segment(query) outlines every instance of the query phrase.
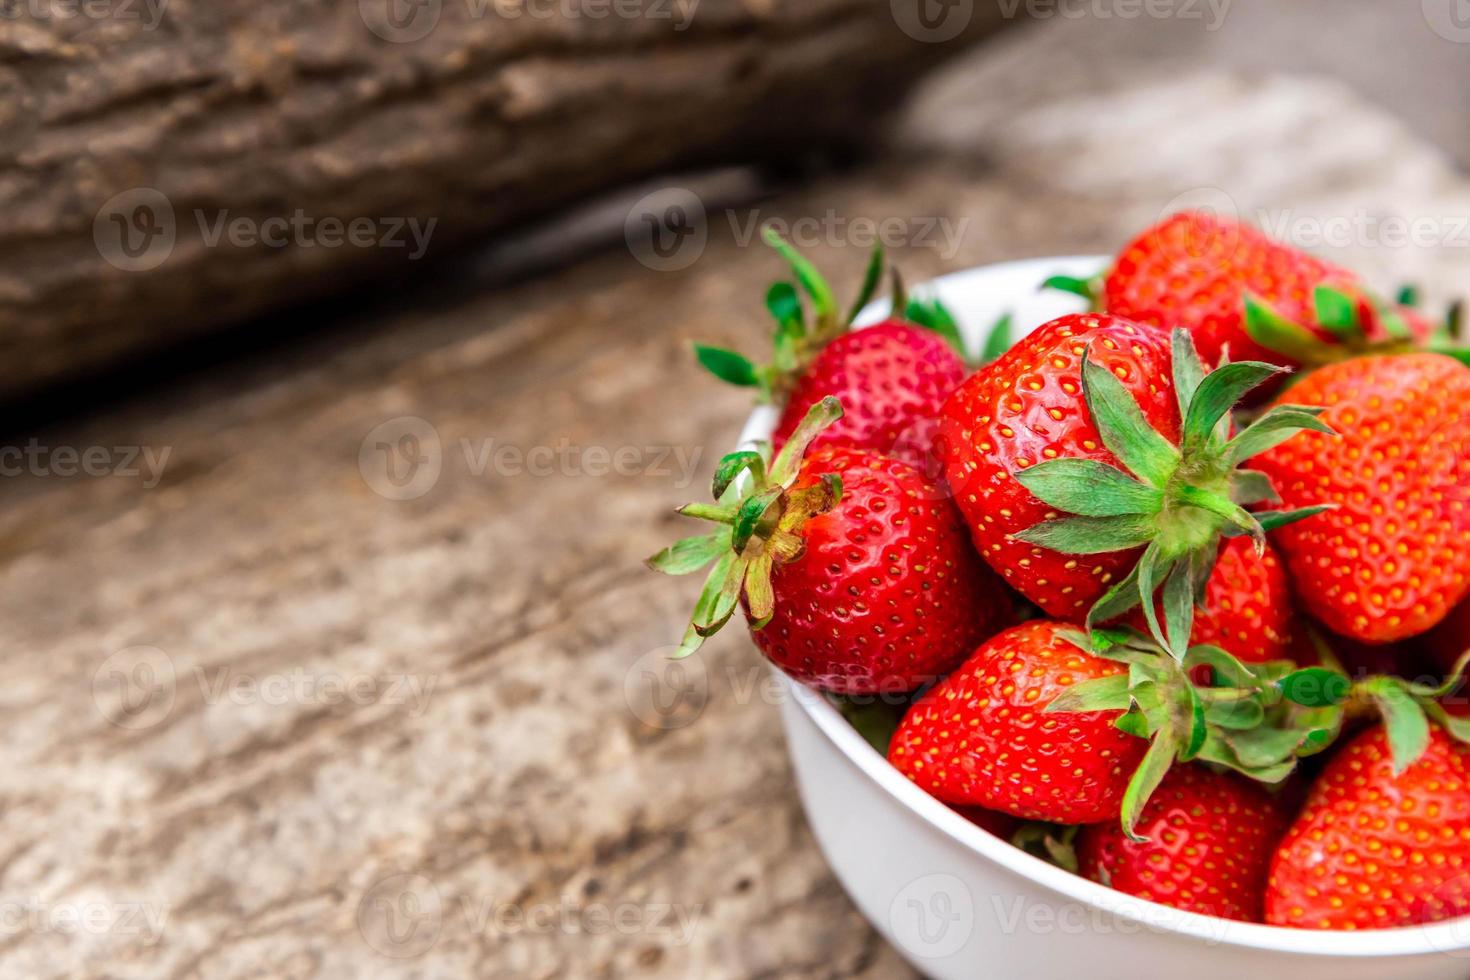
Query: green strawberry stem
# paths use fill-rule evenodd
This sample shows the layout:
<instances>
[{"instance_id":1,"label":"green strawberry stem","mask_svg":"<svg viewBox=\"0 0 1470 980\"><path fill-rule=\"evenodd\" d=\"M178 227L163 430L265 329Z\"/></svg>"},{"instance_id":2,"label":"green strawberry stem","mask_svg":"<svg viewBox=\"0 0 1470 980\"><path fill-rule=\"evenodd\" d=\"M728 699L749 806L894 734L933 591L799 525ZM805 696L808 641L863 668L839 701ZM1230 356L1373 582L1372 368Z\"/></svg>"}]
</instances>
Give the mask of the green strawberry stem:
<instances>
[{"instance_id":1,"label":"green strawberry stem","mask_svg":"<svg viewBox=\"0 0 1470 980\"><path fill-rule=\"evenodd\" d=\"M825 473L815 485L793 491L807 448L821 432L844 414L839 400L828 396L814 405L775 458L771 461L769 444L728 454L718 463L711 488L716 504L692 503L678 509L681 514L721 525L715 532L680 540L649 558L646 563L655 570L672 575L688 574L713 563L675 657L687 657L729 620L743 597L752 628L759 629L771 620L776 605L770 579L774 564L794 561L805 551L801 528L810 517L831 510L841 498L842 484L839 476Z\"/></svg>"},{"instance_id":2,"label":"green strawberry stem","mask_svg":"<svg viewBox=\"0 0 1470 980\"><path fill-rule=\"evenodd\" d=\"M1428 350L1446 354L1470 365L1470 352L1460 334L1458 303L1451 307L1443 324L1428 339L1417 339L1402 311L1418 304L1417 291L1406 287L1392 304L1369 294L1355 295L1328 285L1318 285L1313 294L1314 319L1320 332L1306 325L1289 320L1259 298L1247 294L1244 299L1246 331L1256 343L1311 368L1371 354L1389 354Z\"/></svg>"},{"instance_id":3,"label":"green strawberry stem","mask_svg":"<svg viewBox=\"0 0 1470 980\"><path fill-rule=\"evenodd\" d=\"M1276 499L1268 479L1239 465L1305 429L1332 432L1318 417L1321 407L1283 405L1272 408L1249 427L1235 434L1230 409L1249 391L1286 369L1259 362L1236 362L1207 373L1186 330L1173 332L1173 376L1183 422L1178 446L1150 426L1138 404L1113 374L1092 360L1090 349L1082 359L1083 397L1102 441L1126 469L1087 459L1065 458L1041 462L1016 474L1016 479L1041 501L1069 516L1042 522L1015 535L1021 540L1065 554L1097 554L1142 548L1142 555L1132 571L1093 606L1086 621L1089 631L1141 604L1151 633L1163 648L1182 659L1189 644L1195 609L1216 562L1222 537L1249 535L1261 555L1267 531L1321 512L1324 506L1255 514L1245 507ZM1153 598L1161 592L1162 618Z\"/></svg>"},{"instance_id":4,"label":"green strawberry stem","mask_svg":"<svg viewBox=\"0 0 1470 980\"><path fill-rule=\"evenodd\" d=\"M1103 311L1103 301L1104 285L1106 273L1090 278L1084 278L1062 275L1054 275L1044 281L1041 288L1055 290L1078 296L1088 301L1089 307L1092 311L1099 312Z\"/></svg>"},{"instance_id":5,"label":"green strawberry stem","mask_svg":"<svg viewBox=\"0 0 1470 980\"><path fill-rule=\"evenodd\" d=\"M1459 741L1470 744L1470 718L1450 714L1441 702L1462 687L1466 670L1470 663L1470 650L1465 650L1442 683L1435 685L1413 682L1392 675L1375 675L1354 682L1338 667L1308 667L1293 672L1278 682L1283 696L1289 702L1326 713L1340 729L1347 719L1375 712L1380 716L1386 729L1395 774L1401 774L1421 756L1429 744L1431 722L1438 724Z\"/></svg>"},{"instance_id":6,"label":"green strawberry stem","mask_svg":"<svg viewBox=\"0 0 1470 980\"><path fill-rule=\"evenodd\" d=\"M1035 821L1023 824L1009 839L1012 845L1054 865L1075 874L1079 873L1079 864L1075 847L1075 839L1081 827Z\"/></svg>"},{"instance_id":7,"label":"green strawberry stem","mask_svg":"<svg viewBox=\"0 0 1470 980\"><path fill-rule=\"evenodd\" d=\"M853 322L877 292L886 265L884 248L879 242L871 252L859 292L844 315L840 312L833 290L814 265L769 226L762 231L763 240L785 259L797 284L785 281L774 283L766 293L766 307L775 321L771 362L760 365L739 352L697 343L693 346L697 361L709 372L727 383L758 389L761 403L780 403L823 347L849 330ZM967 354L954 316L938 299L909 299L896 270L892 270L892 314L941 335L964 358ZM802 293L811 307L810 322L803 304Z\"/></svg>"},{"instance_id":8,"label":"green strawberry stem","mask_svg":"<svg viewBox=\"0 0 1470 980\"><path fill-rule=\"evenodd\" d=\"M1143 634L1126 628L1064 633L1068 640L1092 655L1126 664L1128 671L1078 684L1046 705L1045 712L1123 711L1115 725L1125 732L1150 741L1150 747L1129 782L1123 801L1120 824L1130 839L1140 840L1135 827L1146 803L1175 762L1204 761L1227 767L1263 783L1280 783L1294 770L1298 758L1318 752L1336 735L1338 716L1328 710L1310 710L1287 701L1278 682L1296 669L1286 661L1248 667L1223 649L1204 645L1191 647L1180 660ZM1196 684L1191 677L1200 666L1208 666L1213 680L1209 686Z\"/></svg>"}]
</instances>

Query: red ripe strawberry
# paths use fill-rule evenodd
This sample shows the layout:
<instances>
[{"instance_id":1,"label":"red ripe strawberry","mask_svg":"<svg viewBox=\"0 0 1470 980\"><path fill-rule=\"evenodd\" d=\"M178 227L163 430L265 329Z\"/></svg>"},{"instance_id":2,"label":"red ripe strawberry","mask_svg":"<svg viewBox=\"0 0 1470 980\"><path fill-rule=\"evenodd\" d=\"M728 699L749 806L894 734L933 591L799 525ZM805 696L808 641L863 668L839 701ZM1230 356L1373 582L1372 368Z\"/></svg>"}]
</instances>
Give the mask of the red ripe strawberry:
<instances>
[{"instance_id":1,"label":"red ripe strawberry","mask_svg":"<svg viewBox=\"0 0 1470 980\"><path fill-rule=\"evenodd\" d=\"M883 249L875 248L859 297L844 318L840 315L831 289L816 269L776 233L767 230L765 240L786 258L813 308L814 322L809 325L796 287L783 281L773 285L767 296L767 305L777 322L772 363L760 366L732 351L696 344L696 353L704 367L726 382L759 388L762 402L786 402L773 437L778 451L813 406L824 397L838 397L846 413L818 437L817 448L840 446L875 451L900 458L937 477L940 473L932 451L935 422L940 406L967 374L959 331L941 303L905 300L896 277L893 307L900 314L874 326L850 332L851 323L874 292L883 270Z\"/></svg>"},{"instance_id":2,"label":"red ripe strawberry","mask_svg":"<svg viewBox=\"0 0 1470 980\"><path fill-rule=\"evenodd\" d=\"M836 398L819 401L768 469L764 455L748 450L727 455L717 469L714 485L715 505L688 505L681 512L722 524L717 532L679 542L649 560L654 568L674 575L690 572L715 561L679 652L684 656L727 622L742 599L756 643L771 660L799 680L830 691L857 695L911 690L950 670L981 638L995 631L1011 612L1005 590L971 550L959 516L933 483L908 464L869 452L839 448L818 452L802 464L803 453L824 425L842 415ZM748 491L738 481L744 473L750 475Z\"/></svg>"},{"instance_id":3,"label":"red ripe strawberry","mask_svg":"<svg viewBox=\"0 0 1470 980\"><path fill-rule=\"evenodd\" d=\"M1063 624L1035 620L1006 630L980 647L962 666L913 705L890 743L889 762L941 801L1002 811L1021 818L1064 823L1087 823L1117 818L1129 780L1148 747L1143 740L1121 732L1112 724L1122 712L1048 713L1043 710L1057 696L1083 681L1127 674L1124 665L1087 654L1065 636Z\"/></svg>"},{"instance_id":4,"label":"red ripe strawberry","mask_svg":"<svg viewBox=\"0 0 1470 980\"><path fill-rule=\"evenodd\" d=\"M1081 378L1083 354L1091 349L1093 361L1115 375L1140 396L1144 419L1172 442L1178 439L1178 408L1171 381L1169 337L1161 331L1104 315L1063 316L1041 327L998 360L975 374L945 404L941 417L941 443L948 479L983 556L1019 591L1050 615L1075 621L1139 560L1139 549L1106 553L1087 560L1050 551L1014 536L1057 513L1014 478L1014 474L1045 460L1063 457L1117 466L1117 457L1107 448L1084 403Z\"/></svg>"},{"instance_id":5,"label":"red ripe strawberry","mask_svg":"<svg viewBox=\"0 0 1470 980\"><path fill-rule=\"evenodd\" d=\"M1322 284L1349 291L1357 286L1356 275L1270 238L1253 227L1200 212L1183 212L1172 215L1137 236L1118 256L1105 281L1105 308L1114 314L1163 327L1183 326L1190 331L1205 363L1215 364L1227 348L1231 360L1258 360L1289 365L1293 361L1255 342L1247 331L1245 300L1248 295L1267 305L1286 320L1307 326L1315 323L1314 292Z\"/></svg>"},{"instance_id":6,"label":"red ripe strawberry","mask_svg":"<svg viewBox=\"0 0 1470 980\"><path fill-rule=\"evenodd\" d=\"M1455 742L1440 727L1431 728L1423 755L1396 774L1385 726L1374 726L1341 749L1318 777L1302 810L1274 855L1266 897L1266 922L1276 925L1316 929L1376 929L1410 925L1470 914L1470 748Z\"/></svg>"},{"instance_id":7,"label":"red ripe strawberry","mask_svg":"<svg viewBox=\"0 0 1470 980\"><path fill-rule=\"evenodd\" d=\"M1371 643L1387 643L1424 632L1440 622L1470 591L1470 414L1470 369L1444 355L1423 353L1356 358L1314 371L1287 393L1292 401L1325 408L1322 417L1339 435L1308 433L1259 456L1256 466L1272 480L1286 507L1307 501L1332 503L1336 508L1282 530L1278 540L1301 602L1328 628L1347 637Z\"/></svg>"},{"instance_id":8,"label":"red ripe strawberry","mask_svg":"<svg viewBox=\"0 0 1470 980\"><path fill-rule=\"evenodd\" d=\"M1210 645L1220 647L1244 663L1262 663L1285 658L1292 636L1291 624L1293 607L1285 571L1274 549L1268 545L1258 557L1247 538L1236 538L1227 542L1220 552L1218 562L1206 583L1203 599L1196 610L1191 645ZM1129 624L1141 630L1148 630L1147 622L1141 610L1136 610L1129 616Z\"/></svg>"},{"instance_id":9,"label":"red ripe strawberry","mask_svg":"<svg viewBox=\"0 0 1470 980\"><path fill-rule=\"evenodd\" d=\"M1086 294L1110 313L1159 327L1188 329L1205 363L1216 365L1227 352L1231 360L1256 360L1290 366L1302 363L1321 363L1342 355L1345 348L1359 352L1393 338L1428 337L1431 324L1412 310L1387 304L1372 296L1353 273L1276 241L1251 226L1203 212L1179 212L1149 227L1121 251L1100 286L1059 276L1051 284Z\"/></svg>"},{"instance_id":10,"label":"red ripe strawberry","mask_svg":"<svg viewBox=\"0 0 1470 980\"><path fill-rule=\"evenodd\" d=\"M825 430L814 443L814 448L841 446L865 449L893 456L927 471L938 471L931 452L940 407L969 372L951 345L931 330L890 319L880 324L838 336L827 344L796 382L775 431L774 444L778 451L812 406L825 396L837 396L846 409L844 417Z\"/></svg>"},{"instance_id":11,"label":"red ripe strawberry","mask_svg":"<svg viewBox=\"0 0 1470 980\"><path fill-rule=\"evenodd\" d=\"M997 629L1010 611L1005 590L971 551L960 516L928 479L908 464L870 452L840 448L817 451L803 466L792 493L815 487L829 474L836 474L842 483L842 498L831 511L808 519L802 529L806 550L797 560L775 564L770 581L776 598L773 617L752 635L765 656L797 679L834 692L910 691L943 675L976 643Z\"/></svg>"},{"instance_id":12,"label":"red ripe strawberry","mask_svg":"<svg viewBox=\"0 0 1470 980\"><path fill-rule=\"evenodd\" d=\"M1183 330L1173 335L1109 315L1089 314L1054 319L972 377L946 402L941 419L941 441L948 479L982 554L1014 587L1052 616L1073 621L1109 621L1162 588L1166 631L1149 622L1159 642L1181 656L1189 643L1194 601L1210 577L1222 534L1249 534L1263 556L1265 529L1309 514L1295 511L1258 519L1242 506L1272 498L1269 482L1237 465L1303 427L1323 428L1308 410L1281 408L1231 439L1228 408L1247 391L1280 371L1263 363L1235 362L1207 375ZM1145 615L1158 618L1151 600Z\"/></svg>"},{"instance_id":13,"label":"red ripe strawberry","mask_svg":"<svg viewBox=\"0 0 1470 980\"><path fill-rule=\"evenodd\" d=\"M1131 841L1117 824L1109 823L1083 827L1076 842L1080 874L1122 892L1183 910L1251 922L1262 922L1264 897L1271 855L1289 821L1281 802L1239 776L1218 773L1194 764L1171 769L1144 809L1136 830L1147 841Z\"/></svg>"}]
</instances>

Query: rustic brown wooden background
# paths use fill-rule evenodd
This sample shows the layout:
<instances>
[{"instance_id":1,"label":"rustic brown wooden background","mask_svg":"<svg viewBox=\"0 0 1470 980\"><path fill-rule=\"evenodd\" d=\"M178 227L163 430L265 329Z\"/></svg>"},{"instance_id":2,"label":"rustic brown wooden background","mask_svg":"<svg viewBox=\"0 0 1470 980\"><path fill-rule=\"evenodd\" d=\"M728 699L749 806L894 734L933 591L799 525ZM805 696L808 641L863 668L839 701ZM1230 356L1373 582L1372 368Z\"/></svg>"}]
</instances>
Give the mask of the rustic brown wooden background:
<instances>
[{"instance_id":1,"label":"rustic brown wooden background","mask_svg":"<svg viewBox=\"0 0 1470 980\"><path fill-rule=\"evenodd\" d=\"M141 372L141 382L32 405L6 443L46 462L0 482L0 596L7 750L0 778L0 975L121 977L904 977L912 974L852 909L808 837L790 780L775 708L760 697L758 658L734 630L703 653L704 694L663 717L628 693L676 635L693 586L644 573L636 562L681 529L669 508L694 496L737 431L746 399L695 374L686 349L693 337L759 350L765 336L760 290L780 269L766 249L737 242L729 214L710 207L707 246L685 269L660 273L617 246L542 277L490 288L471 274L364 304L349 329L302 336L182 373ZM958 231L955 246L896 250L911 279L1008 257L1108 250L1183 193L1212 195L1298 235L1349 226L1345 246L1320 248L1388 286L1413 277L1439 299L1465 284L1470 183L1453 162L1470 144L1423 92L1424 76L1461 84L1469 48L1434 33L1413 5L1310 3L1324 21L1239 2L1217 33L1197 24L1048 19L1014 32L937 78L913 106L893 147L865 166L735 210L734 219L902 218L910 230L942 218ZM1323 24L1335 24L1341 51L1374 51L1396 82L1364 98L1341 78L1301 76L1302 61L1359 74L1358 58L1316 54ZM120 467L132 446L167 458L160 475L63 476L66 448ZM859 274L864 252L837 233L813 252L845 288ZM1371 228L1381 218L1422 222L1436 247L1396 245ZM386 477L385 459L408 477L405 452L426 462L401 489ZM621 933L589 910L599 906L636 917ZM690 485L680 487L679 460L697 460ZM74 413L48 422L38 413L71 405Z\"/></svg>"}]
</instances>

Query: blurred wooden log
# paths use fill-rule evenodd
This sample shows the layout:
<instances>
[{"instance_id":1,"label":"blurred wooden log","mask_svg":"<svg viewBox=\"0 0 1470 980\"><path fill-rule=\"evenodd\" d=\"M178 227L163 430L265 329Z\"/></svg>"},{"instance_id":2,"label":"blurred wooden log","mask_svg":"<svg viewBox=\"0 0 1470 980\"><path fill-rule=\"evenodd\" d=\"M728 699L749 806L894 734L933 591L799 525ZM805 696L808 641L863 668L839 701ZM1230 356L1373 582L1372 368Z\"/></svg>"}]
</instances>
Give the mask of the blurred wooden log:
<instances>
[{"instance_id":1,"label":"blurred wooden log","mask_svg":"<svg viewBox=\"0 0 1470 980\"><path fill-rule=\"evenodd\" d=\"M856 138L928 67L1001 21L998 11L975 11L948 44L924 27L904 29L888 0L374 0L305 4L292 0L105 0L95 7L54 0L13 0L0 22L0 344L9 369L0 383L1 396L366 279L405 273L426 250L436 254L620 182L691 164L776 159Z\"/></svg>"}]
</instances>

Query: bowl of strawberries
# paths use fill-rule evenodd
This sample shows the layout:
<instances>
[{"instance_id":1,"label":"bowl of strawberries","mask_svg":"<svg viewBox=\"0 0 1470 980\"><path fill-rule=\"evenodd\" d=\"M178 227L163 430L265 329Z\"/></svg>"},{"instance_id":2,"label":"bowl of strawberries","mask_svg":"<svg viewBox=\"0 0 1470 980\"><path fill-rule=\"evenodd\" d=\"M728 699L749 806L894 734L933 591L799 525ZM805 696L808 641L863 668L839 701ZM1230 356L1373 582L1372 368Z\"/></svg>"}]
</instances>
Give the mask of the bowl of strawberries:
<instances>
[{"instance_id":1,"label":"bowl of strawberries","mask_svg":"<svg viewBox=\"0 0 1470 980\"><path fill-rule=\"evenodd\" d=\"M889 299L871 303L885 270L875 253L856 303L842 308L818 270L775 235L766 236L792 269L766 296L777 329L770 362L699 346L698 360L722 380L753 388L759 401L736 450L718 463L710 500L680 509L708 527L649 559L670 575L709 569L678 655L686 656L738 614L781 681L783 721L801 797L817 842L857 906L914 966L930 977L1142 977L1186 970L1196 980L1235 977L1256 968L1311 978L1462 978L1470 974L1470 715L1458 690L1470 646L1470 371L1453 316L1440 325L1416 310L1410 291L1384 300L1354 275L1229 220L1190 211L1166 217L1114 255L1001 263L944 277L909 297L895 274Z\"/></svg>"}]
</instances>

